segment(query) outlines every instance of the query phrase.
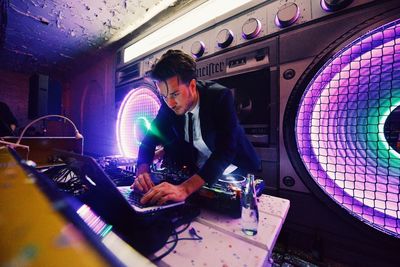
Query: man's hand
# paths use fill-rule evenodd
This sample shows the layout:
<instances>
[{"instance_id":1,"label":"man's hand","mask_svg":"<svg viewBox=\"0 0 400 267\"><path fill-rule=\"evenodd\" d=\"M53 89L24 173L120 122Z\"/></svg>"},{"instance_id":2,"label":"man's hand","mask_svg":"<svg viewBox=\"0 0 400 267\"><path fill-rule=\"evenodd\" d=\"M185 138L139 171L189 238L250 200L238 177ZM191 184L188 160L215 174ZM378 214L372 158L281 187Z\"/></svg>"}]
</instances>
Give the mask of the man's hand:
<instances>
[{"instance_id":1,"label":"man's hand","mask_svg":"<svg viewBox=\"0 0 400 267\"><path fill-rule=\"evenodd\" d=\"M187 192L184 186L180 185L173 185L167 182L164 182L156 186L152 187L147 192L142 198L140 203L145 204L147 203L161 205L168 201L178 202L181 201L185 200L188 196Z\"/></svg>"},{"instance_id":2,"label":"man's hand","mask_svg":"<svg viewBox=\"0 0 400 267\"><path fill-rule=\"evenodd\" d=\"M138 166L135 180L133 184L131 185L131 189L135 190L136 189L144 193L148 192L153 186L154 188L154 184L150 176L150 170L149 165L145 164L142 164Z\"/></svg>"},{"instance_id":3,"label":"man's hand","mask_svg":"<svg viewBox=\"0 0 400 267\"><path fill-rule=\"evenodd\" d=\"M202 187L206 183L199 175L195 174L183 183L179 185L173 185L169 183L164 182L156 186L151 187L147 192L141 199L141 203L144 204L148 203L161 205L168 201L178 202L185 200L188 196Z\"/></svg>"},{"instance_id":4,"label":"man's hand","mask_svg":"<svg viewBox=\"0 0 400 267\"><path fill-rule=\"evenodd\" d=\"M154 188L154 184L148 172L146 172L136 176L134 183L130 186L133 190L137 189L142 192L145 193L149 191L153 186Z\"/></svg>"}]
</instances>

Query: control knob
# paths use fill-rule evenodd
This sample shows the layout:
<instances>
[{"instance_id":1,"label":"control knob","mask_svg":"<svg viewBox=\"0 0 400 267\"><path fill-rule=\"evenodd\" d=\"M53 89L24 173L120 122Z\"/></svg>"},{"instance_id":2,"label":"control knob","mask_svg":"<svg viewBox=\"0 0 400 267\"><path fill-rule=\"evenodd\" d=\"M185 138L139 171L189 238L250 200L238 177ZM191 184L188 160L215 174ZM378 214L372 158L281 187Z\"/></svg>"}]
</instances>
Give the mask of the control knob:
<instances>
[{"instance_id":1,"label":"control knob","mask_svg":"<svg viewBox=\"0 0 400 267\"><path fill-rule=\"evenodd\" d=\"M300 15L300 11L299 8L296 3L290 2L281 6L278 11L275 17L275 23L277 26L282 28L287 27L291 25L296 22Z\"/></svg>"},{"instance_id":2,"label":"control knob","mask_svg":"<svg viewBox=\"0 0 400 267\"><path fill-rule=\"evenodd\" d=\"M193 43L191 47L191 51L192 55L196 57L197 58L201 57L204 54L205 50L205 44L201 41L197 41Z\"/></svg>"},{"instance_id":3,"label":"control knob","mask_svg":"<svg viewBox=\"0 0 400 267\"><path fill-rule=\"evenodd\" d=\"M342 9L346 7L354 1L352 0L321 0L321 5L322 9L328 12L335 11Z\"/></svg>"},{"instance_id":4,"label":"control knob","mask_svg":"<svg viewBox=\"0 0 400 267\"><path fill-rule=\"evenodd\" d=\"M224 29L220 31L219 32L217 36L217 43L220 48L225 48L229 46L232 42L234 38L234 36L231 30L225 29Z\"/></svg>"},{"instance_id":5,"label":"control knob","mask_svg":"<svg viewBox=\"0 0 400 267\"><path fill-rule=\"evenodd\" d=\"M259 20L255 18L250 18L243 24L242 29L242 34L243 38L248 40L257 37L261 30L261 24Z\"/></svg>"}]
</instances>

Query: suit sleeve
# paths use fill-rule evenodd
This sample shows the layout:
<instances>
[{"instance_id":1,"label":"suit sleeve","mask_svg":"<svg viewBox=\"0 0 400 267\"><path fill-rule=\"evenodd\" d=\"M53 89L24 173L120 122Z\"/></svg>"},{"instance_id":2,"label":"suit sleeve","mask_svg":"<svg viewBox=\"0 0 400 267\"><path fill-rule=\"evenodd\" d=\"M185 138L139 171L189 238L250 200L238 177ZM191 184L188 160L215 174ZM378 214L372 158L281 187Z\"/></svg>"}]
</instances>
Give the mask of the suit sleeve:
<instances>
[{"instance_id":1,"label":"suit sleeve","mask_svg":"<svg viewBox=\"0 0 400 267\"><path fill-rule=\"evenodd\" d=\"M221 176L229 164L231 164L236 154L238 141L237 143L239 124L234 106L232 93L227 89L222 91L223 93L218 96L215 103L213 103L214 108L212 110L212 114L207 114L215 120L216 135L215 138L215 149L198 173L209 185L215 182L219 176Z\"/></svg>"}]
</instances>

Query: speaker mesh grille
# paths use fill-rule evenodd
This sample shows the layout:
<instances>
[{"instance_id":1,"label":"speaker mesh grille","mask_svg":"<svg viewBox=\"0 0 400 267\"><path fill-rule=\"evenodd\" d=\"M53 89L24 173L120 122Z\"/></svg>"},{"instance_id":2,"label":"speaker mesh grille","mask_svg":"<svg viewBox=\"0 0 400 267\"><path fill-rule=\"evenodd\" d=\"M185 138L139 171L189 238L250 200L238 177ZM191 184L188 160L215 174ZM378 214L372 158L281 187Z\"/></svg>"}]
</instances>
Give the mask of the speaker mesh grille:
<instances>
[{"instance_id":1,"label":"speaker mesh grille","mask_svg":"<svg viewBox=\"0 0 400 267\"><path fill-rule=\"evenodd\" d=\"M122 156L133 158L137 158L138 150L140 144L147 131L150 127L151 122L155 117L160 107L160 100L153 90L146 86L142 86L132 90L127 94L122 103L118 114L116 130L119 149Z\"/></svg>"},{"instance_id":2,"label":"speaker mesh grille","mask_svg":"<svg viewBox=\"0 0 400 267\"><path fill-rule=\"evenodd\" d=\"M311 177L327 195L358 219L390 235L400 238L400 154L389 143L385 135L385 123L389 116L400 104L400 20L396 20L367 33L346 46L328 60L307 86L301 100L296 119L295 129L298 152Z\"/></svg>"}]
</instances>

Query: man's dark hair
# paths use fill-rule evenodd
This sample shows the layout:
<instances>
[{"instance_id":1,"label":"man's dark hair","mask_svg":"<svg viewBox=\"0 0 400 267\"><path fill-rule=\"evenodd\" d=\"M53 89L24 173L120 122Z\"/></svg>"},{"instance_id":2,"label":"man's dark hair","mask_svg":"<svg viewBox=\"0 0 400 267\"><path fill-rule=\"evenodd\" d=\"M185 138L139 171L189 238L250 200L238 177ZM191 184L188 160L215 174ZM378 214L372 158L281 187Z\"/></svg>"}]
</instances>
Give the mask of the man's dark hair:
<instances>
[{"instance_id":1,"label":"man's dark hair","mask_svg":"<svg viewBox=\"0 0 400 267\"><path fill-rule=\"evenodd\" d=\"M179 50L168 50L156 63L153 67L150 75L152 79L159 81L165 81L171 77L178 76L180 80L186 84L189 84L192 79L196 79L196 64L193 58L183 52Z\"/></svg>"}]
</instances>

